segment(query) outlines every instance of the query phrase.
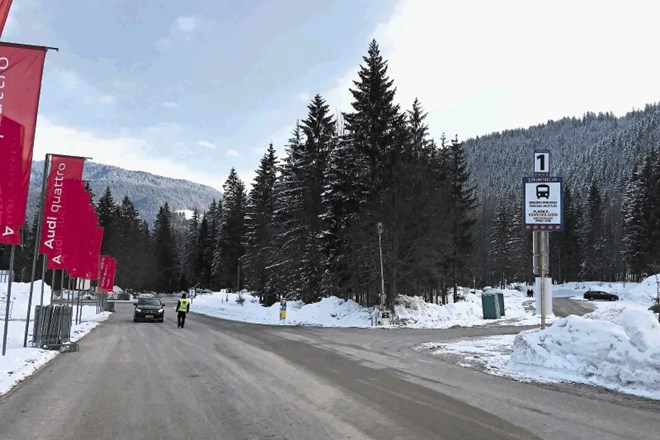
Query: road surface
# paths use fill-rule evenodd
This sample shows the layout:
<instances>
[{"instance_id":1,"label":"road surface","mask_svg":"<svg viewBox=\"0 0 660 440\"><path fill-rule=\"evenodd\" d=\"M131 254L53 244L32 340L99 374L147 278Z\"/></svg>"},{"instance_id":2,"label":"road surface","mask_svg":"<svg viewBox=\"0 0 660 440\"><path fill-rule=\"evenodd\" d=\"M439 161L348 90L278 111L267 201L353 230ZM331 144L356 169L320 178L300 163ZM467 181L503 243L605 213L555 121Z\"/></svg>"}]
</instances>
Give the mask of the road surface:
<instances>
[{"instance_id":1,"label":"road surface","mask_svg":"<svg viewBox=\"0 0 660 440\"><path fill-rule=\"evenodd\" d=\"M538 385L518 382L462 367L417 348L426 342L521 331L517 328L496 327L438 330L347 329L251 325L191 314L184 329L178 329L172 308L168 308L164 323L132 323L132 305L116 304L116 313L80 342L80 352L61 355L0 400L0 436L1 440L60 439L64 440L143 439L216 439L325 440L348 439L594 439L657 439L660 431L660 403L581 385Z\"/></svg>"}]
</instances>

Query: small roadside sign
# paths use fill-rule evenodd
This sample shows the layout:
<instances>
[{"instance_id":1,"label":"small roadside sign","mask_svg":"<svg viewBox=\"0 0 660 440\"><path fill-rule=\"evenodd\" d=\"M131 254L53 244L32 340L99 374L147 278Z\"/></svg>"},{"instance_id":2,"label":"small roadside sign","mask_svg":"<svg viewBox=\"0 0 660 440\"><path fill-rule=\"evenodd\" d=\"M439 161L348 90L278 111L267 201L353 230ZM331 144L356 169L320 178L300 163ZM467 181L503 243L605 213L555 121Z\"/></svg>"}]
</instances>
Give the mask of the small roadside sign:
<instances>
[{"instance_id":1,"label":"small roadside sign","mask_svg":"<svg viewBox=\"0 0 660 440\"><path fill-rule=\"evenodd\" d=\"M526 230L535 231L563 231L562 177L549 177L523 177L523 217L523 223Z\"/></svg>"},{"instance_id":2,"label":"small roadside sign","mask_svg":"<svg viewBox=\"0 0 660 440\"><path fill-rule=\"evenodd\" d=\"M534 175L549 175L550 171L550 154L549 150L535 150L534 155Z\"/></svg>"}]
</instances>

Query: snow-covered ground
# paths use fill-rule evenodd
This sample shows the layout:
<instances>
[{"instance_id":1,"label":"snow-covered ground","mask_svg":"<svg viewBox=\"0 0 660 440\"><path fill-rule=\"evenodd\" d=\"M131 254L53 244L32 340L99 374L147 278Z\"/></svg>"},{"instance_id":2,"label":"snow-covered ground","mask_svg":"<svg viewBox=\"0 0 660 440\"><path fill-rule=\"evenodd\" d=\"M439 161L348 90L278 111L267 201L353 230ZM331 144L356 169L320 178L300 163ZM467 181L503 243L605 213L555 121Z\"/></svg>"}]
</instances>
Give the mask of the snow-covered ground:
<instances>
[{"instance_id":1,"label":"snow-covered ground","mask_svg":"<svg viewBox=\"0 0 660 440\"><path fill-rule=\"evenodd\" d=\"M0 356L0 397L59 354L60 352L35 348L31 346L35 305L41 305L41 281L36 281L33 287L31 321L28 327L28 336L27 347L23 348L25 337L25 329L29 291L29 283L12 283L11 301L10 306L11 313L9 317L6 334L7 338L5 356ZM76 342L109 316L109 311L97 314L95 306L83 306L81 324L73 325L71 331L71 341ZM0 334L4 335L6 307L7 284L0 284ZM44 285L43 305L50 305L50 286Z\"/></svg>"},{"instance_id":2,"label":"snow-covered ground","mask_svg":"<svg viewBox=\"0 0 660 440\"><path fill-rule=\"evenodd\" d=\"M415 348L441 356L447 353L458 355L462 366L479 368L490 373L528 381L568 381L592 384L660 400L660 327L656 316L647 310L657 292L655 277L651 277L641 283L571 283L553 288L553 297L573 297L581 302L583 293L589 289L616 292L622 299L616 302L593 302L598 310L583 317L571 316L562 319L552 316L548 318L549 328L524 331L518 335L459 340L449 343L425 341ZM196 296L190 311L232 320L271 325L381 328L373 326L374 319L373 310L362 307L354 302L332 297L310 305L294 301L287 301L286 319L280 319L281 306L261 307L256 297L244 292L241 296L244 301L239 304L239 294L219 292ZM504 294L505 315L499 319L484 319L480 291L466 296L465 300L445 306L426 303L418 298L402 297L395 309L399 322L387 326L393 332L398 328L448 328L456 326L510 325L519 326L540 325L540 318L534 314L534 300L527 297L524 290L496 290ZM23 347L28 284L14 283L11 288L14 306L9 324L7 355L0 358L0 396L57 354L51 351ZM75 341L108 317L108 313L96 314L96 307L86 306L83 310L83 324L74 327ZM35 284L35 299L39 302L40 284ZM45 299L51 297L47 285ZM0 298L5 286L0 285ZM4 310L0 322L4 324Z\"/></svg>"}]
</instances>

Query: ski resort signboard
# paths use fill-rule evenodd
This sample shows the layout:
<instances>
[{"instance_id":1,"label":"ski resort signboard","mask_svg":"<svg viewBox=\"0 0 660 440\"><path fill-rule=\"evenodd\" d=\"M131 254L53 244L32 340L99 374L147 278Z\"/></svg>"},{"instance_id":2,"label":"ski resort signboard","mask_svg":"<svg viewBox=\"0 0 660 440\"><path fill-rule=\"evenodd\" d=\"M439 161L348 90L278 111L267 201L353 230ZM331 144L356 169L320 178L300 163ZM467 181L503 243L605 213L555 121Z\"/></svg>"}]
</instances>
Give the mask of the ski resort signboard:
<instances>
[{"instance_id":1,"label":"ski resort signboard","mask_svg":"<svg viewBox=\"0 0 660 440\"><path fill-rule=\"evenodd\" d=\"M562 177L541 176L523 177L523 212L525 229L531 231L563 231L562 181Z\"/></svg>"}]
</instances>

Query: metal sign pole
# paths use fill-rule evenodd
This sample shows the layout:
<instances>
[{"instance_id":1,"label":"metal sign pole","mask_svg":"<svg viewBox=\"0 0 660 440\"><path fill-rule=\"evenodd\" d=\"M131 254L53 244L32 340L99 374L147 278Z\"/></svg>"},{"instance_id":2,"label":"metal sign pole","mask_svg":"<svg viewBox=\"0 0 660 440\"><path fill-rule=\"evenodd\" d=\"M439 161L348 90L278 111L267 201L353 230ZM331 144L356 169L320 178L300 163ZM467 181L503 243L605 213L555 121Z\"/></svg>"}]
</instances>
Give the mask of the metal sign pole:
<instances>
[{"instance_id":1,"label":"metal sign pole","mask_svg":"<svg viewBox=\"0 0 660 440\"><path fill-rule=\"evenodd\" d=\"M546 237L547 231L539 231L540 247L540 282L541 316L541 329L545 329L546 325L546 309L545 298L546 294L545 290L546 262Z\"/></svg>"},{"instance_id":2,"label":"metal sign pole","mask_svg":"<svg viewBox=\"0 0 660 440\"><path fill-rule=\"evenodd\" d=\"M15 252L15 245L12 244L10 254L10 261L8 278L7 283L8 283L6 301L6 305L4 327L3 339L2 352L2 356L4 356L6 352L7 339L8 325L10 306L11 294L11 289L13 277L14 264Z\"/></svg>"}]
</instances>

